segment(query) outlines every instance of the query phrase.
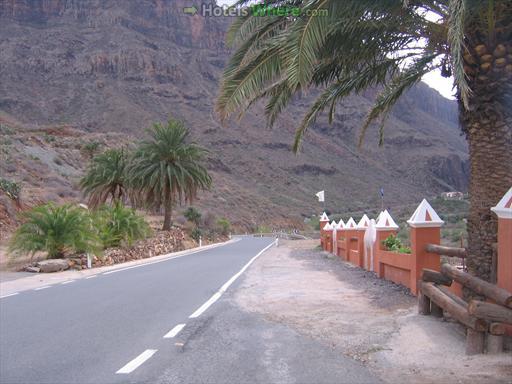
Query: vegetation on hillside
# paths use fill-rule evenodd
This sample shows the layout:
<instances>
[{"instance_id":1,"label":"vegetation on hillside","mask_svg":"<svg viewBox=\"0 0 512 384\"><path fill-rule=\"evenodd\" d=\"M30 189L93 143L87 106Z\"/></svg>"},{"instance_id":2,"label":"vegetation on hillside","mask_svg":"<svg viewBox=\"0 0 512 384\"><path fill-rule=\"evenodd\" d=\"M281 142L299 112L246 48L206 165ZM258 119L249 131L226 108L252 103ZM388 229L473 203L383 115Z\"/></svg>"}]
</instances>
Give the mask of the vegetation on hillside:
<instances>
[{"instance_id":1,"label":"vegetation on hillside","mask_svg":"<svg viewBox=\"0 0 512 384\"><path fill-rule=\"evenodd\" d=\"M94 215L94 223L103 248L118 247L123 245L130 246L137 240L150 236L151 230L149 226L142 216L138 215L133 209L123 206L121 202L117 202L110 206L106 205L100 208Z\"/></svg>"},{"instance_id":2,"label":"vegetation on hillside","mask_svg":"<svg viewBox=\"0 0 512 384\"><path fill-rule=\"evenodd\" d=\"M462 128L468 139L471 165L470 190L471 205L468 221L468 267L470 272L485 279L490 279L492 265L493 245L496 241L497 219L488 212L512 185L512 115L511 100L512 84L511 37L512 6L510 2L489 0L441 0L437 1L359 0L284 0L280 1L263 1L272 13L272 8L301 7L302 11L298 17L257 17L250 13L237 19L232 25L227 37L228 42L236 48L225 70L216 109L223 120L232 114L244 111L262 97L268 100L266 111L269 125L273 124L279 114L296 95L312 87L320 87L324 89L310 108L296 132L294 150L298 151L304 135L320 113L327 108L330 122L334 119L337 104L350 94L374 87L381 88L374 105L362 125L361 142L369 125L381 118L380 135L382 144L384 122L391 109L404 92L419 81L430 71L437 70L445 77L454 76ZM239 0L236 6L253 5L253 0Z\"/></svg>"},{"instance_id":3,"label":"vegetation on hillside","mask_svg":"<svg viewBox=\"0 0 512 384\"><path fill-rule=\"evenodd\" d=\"M0 191L6 194L10 199L15 201L18 203L20 202L21 192L21 186L17 182L5 179L0 177Z\"/></svg>"},{"instance_id":4,"label":"vegetation on hillside","mask_svg":"<svg viewBox=\"0 0 512 384\"><path fill-rule=\"evenodd\" d=\"M109 149L104 152L94 157L88 167L85 175L80 181L80 187L85 195L88 196L88 200L89 204L92 208L96 208L110 200L114 204L122 201L127 194L128 184L127 173L128 161L128 157L124 149Z\"/></svg>"},{"instance_id":5,"label":"vegetation on hillside","mask_svg":"<svg viewBox=\"0 0 512 384\"><path fill-rule=\"evenodd\" d=\"M139 143L129 167L128 176L130 183L138 202L145 206L158 209L163 206L164 214L163 230L171 229L172 211L174 206L185 201L192 202L196 197L199 190L208 190L211 185L211 178L202 162L206 153L205 149L196 144L189 141L189 130L179 121L170 119L166 125L156 123L149 131L150 139Z\"/></svg>"},{"instance_id":6,"label":"vegetation on hillside","mask_svg":"<svg viewBox=\"0 0 512 384\"><path fill-rule=\"evenodd\" d=\"M49 259L62 258L71 253L85 252L98 253L101 247L91 218L84 209L67 205L58 206L50 203L38 206L23 214L24 223L16 230L9 244L9 253L14 254L29 254L33 255L38 252L46 252Z\"/></svg>"}]
</instances>

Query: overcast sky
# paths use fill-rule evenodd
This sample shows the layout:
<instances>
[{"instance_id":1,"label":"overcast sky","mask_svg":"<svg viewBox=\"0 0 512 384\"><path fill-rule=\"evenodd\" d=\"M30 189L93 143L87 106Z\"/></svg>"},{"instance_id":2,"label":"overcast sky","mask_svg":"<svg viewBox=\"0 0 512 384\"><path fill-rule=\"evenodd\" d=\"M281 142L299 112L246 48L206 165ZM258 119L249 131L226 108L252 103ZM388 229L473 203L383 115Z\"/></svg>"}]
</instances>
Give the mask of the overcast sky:
<instances>
[{"instance_id":1,"label":"overcast sky","mask_svg":"<svg viewBox=\"0 0 512 384\"><path fill-rule=\"evenodd\" d=\"M453 84L453 78L443 78L441 75L439 69L428 74L423 77L423 81L433 88L437 90L441 94L447 98L451 99L455 99L454 95ZM217 0L218 5L230 5L232 4L237 0Z\"/></svg>"}]
</instances>

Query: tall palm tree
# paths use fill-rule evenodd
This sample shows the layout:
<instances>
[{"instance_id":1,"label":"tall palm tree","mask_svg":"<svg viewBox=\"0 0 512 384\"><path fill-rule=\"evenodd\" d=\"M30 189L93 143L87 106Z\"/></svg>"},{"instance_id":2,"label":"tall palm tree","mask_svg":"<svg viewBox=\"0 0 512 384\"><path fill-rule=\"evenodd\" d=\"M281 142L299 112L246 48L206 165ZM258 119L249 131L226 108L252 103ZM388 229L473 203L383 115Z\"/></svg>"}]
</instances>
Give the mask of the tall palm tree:
<instances>
[{"instance_id":1,"label":"tall palm tree","mask_svg":"<svg viewBox=\"0 0 512 384\"><path fill-rule=\"evenodd\" d=\"M130 168L129 175L131 182L139 201L146 205L164 209L164 219L163 230L171 229L171 223L173 206L185 200L192 201L197 195L198 190L205 190L210 188L211 178L202 163L206 150L194 143L187 142L189 134L188 129L179 121L170 119L166 126L156 122L149 131L150 139L141 143L135 154Z\"/></svg>"},{"instance_id":2,"label":"tall palm tree","mask_svg":"<svg viewBox=\"0 0 512 384\"><path fill-rule=\"evenodd\" d=\"M123 149L109 149L103 153L94 157L89 166L84 177L80 181L80 187L85 195L89 197L89 205L94 208L105 203L109 199L114 203L122 201L127 192L127 183L126 174L128 163L127 155Z\"/></svg>"},{"instance_id":3,"label":"tall palm tree","mask_svg":"<svg viewBox=\"0 0 512 384\"><path fill-rule=\"evenodd\" d=\"M307 128L314 123L318 114L327 108L330 122L334 119L337 104L345 97L373 86L381 89L367 118L362 124L361 141L369 125L381 118L379 134L382 142L384 121L391 108L407 89L419 82L426 73L438 70L445 77L454 77L462 129L469 143L471 174L469 190L471 206L468 222L468 267L470 272L485 279L490 279L493 245L496 241L496 219L489 210L512 185L512 0L266 0L267 17L254 16L249 12L234 21L226 38L236 49L225 70L217 103L217 110L223 120L238 110L242 113L253 103L262 98L268 99L266 112L270 126L295 94L314 86L324 90L310 108L296 132L294 150L298 151ZM288 7L300 7L300 15L282 17L283 12L273 12ZM256 6L247 0L240 0L236 7Z\"/></svg>"}]
</instances>

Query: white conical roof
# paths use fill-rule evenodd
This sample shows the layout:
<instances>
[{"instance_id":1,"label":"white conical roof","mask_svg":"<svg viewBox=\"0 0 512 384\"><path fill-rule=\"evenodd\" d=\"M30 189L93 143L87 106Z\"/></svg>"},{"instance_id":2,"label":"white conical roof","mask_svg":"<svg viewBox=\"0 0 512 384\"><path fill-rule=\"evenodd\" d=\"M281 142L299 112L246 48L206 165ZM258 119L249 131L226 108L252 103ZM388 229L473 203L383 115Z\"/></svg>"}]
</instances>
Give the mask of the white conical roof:
<instances>
[{"instance_id":1,"label":"white conical roof","mask_svg":"<svg viewBox=\"0 0 512 384\"><path fill-rule=\"evenodd\" d=\"M379 229L398 229L399 227L395 222L387 210L384 211L379 214L379 219L376 224L376 228Z\"/></svg>"},{"instance_id":2,"label":"white conical roof","mask_svg":"<svg viewBox=\"0 0 512 384\"><path fill-rule=\"evenodd\" d=\"M491 210L497 214L499 218L512 218L512 186L509 190L503 197L495 207L491 208Z\"/></svg>"},{"instance_id":3,"label":"white conical roof","mask_svg":"<svg viewBox=\"0 0 512 384\"><path fill-rule=\"evenodd\" d=\"M370 222L370 221L367 215L365 213L357 225L358 227L363 229L368 227Z\"/></svg>"},{"instance_id":4,"label":"white conical roof","mask_svg":"<svg viewBox=\"0 0 512 384\"><path fill-rule=\"evenodd\" d=\"M345 228L345 224L342 219L340 219L337 226L337 229L343 229Z\"/></svg>"},{"instance_id":5,"label":"white conical roof","mask_svg":"<svg viewBox=\"0 0 512 384\"><path fill-rule=\"evenodd\" d=\"M383 211L381 211L378 215L376 219L374 220L377 222L378 222L380 218L383 213Z\"/></svg>"},{"instance_id":6,"label":"white conical roof","mask_svg":"<svg viewBox=\"0 0 512 384\"><path fill-rule=\"evenodd\" d=\"M423 199L411 217L407 222L411 227L441 227L444 223L426 199Z\"/></svg>"},{"instance_id":7,"label":"white conical roof","mask_svg":"<svg viewBox=\"0 0 512 384\"><path fill-rule=\"evenodd\" d=\"M348 229L356 228L357 226L357 225L353 218L351 216L350 218L345 225L345 228Z\"/></svg>"},{"instance_id":8,"label":"white conical roof","mask_svg":"<svg viewBox=\"0 0 512 384\"><path fill-rule=\"evenodd\" d=\"M332 228L333 229L337 229L337 224L335 220L333 220L330 224Z\"/></svg>"},{"instance_id":9,"label":"white conical roof","mask_svg":"<svg viewBox=\"0 0 512 384\"><path fill-rule=\"evenodd\" d=\"M379 221L378 219L376 226L375 224L375 228L380 229L398 229L398 226L393 219L389 213L387 209L386 210L381 212L379 215Z\"/></svg>"},{"instance_id":10,"label":"white conical roof","mask_svg":"<svg viewBox=\"0 0 512 384\"><path fill-rule=\"evenodd\" d=\"M320 221L329 221L329 219L326 213L324 211L320 219Z\"/></svg>"},{"instance_id":11,"label":"white conical roof","mask_svg":"<svg viewBox=\"0 0 512 384\"><path fill-rule=\"evenodd\" d=\"M331 224L329 223L328 223L324 226L323 230L325 231L332 230L333 228Z\"/></svg>"}]
</instances>

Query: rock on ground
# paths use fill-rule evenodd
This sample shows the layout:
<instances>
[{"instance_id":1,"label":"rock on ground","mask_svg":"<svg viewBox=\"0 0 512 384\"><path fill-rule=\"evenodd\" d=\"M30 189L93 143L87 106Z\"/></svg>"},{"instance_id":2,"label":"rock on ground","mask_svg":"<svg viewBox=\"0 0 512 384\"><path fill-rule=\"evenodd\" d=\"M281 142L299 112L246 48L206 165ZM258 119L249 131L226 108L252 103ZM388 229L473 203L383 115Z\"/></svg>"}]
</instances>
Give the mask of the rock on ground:
<instances>
[{"instance_id":1,"label":"rock on ground","mask_svg":"<svg viewBox=\"0 0 512 384\"><path fill-rule=\"evenodd\" d=\"M39 268L41 273L49 273L63 271L68 269L69 267L68 261L64 259L49 259L51 260L46 260L40 261L36 263L36 267Z\"/></svg>"}]
</instances>

